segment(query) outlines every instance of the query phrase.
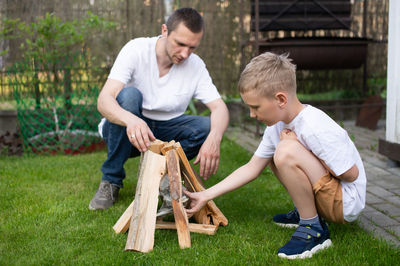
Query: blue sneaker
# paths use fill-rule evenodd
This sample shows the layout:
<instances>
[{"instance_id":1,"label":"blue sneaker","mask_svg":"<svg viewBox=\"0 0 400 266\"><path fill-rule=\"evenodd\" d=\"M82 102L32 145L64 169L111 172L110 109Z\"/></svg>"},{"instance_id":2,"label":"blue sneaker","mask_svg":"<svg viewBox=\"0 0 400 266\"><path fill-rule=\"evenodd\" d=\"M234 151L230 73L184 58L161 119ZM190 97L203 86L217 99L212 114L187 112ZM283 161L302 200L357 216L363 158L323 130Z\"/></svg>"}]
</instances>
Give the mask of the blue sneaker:
<instances>
[{"instance_id":1,"label":"blue sneaker","mask_svg":"<svg viewBox=\"0 0 400 266\"><path fill-rule=\"evenodd\" d=\"M299 225L300 217L298 211L295 209L286 214L278 214L273 217L273 219L274 223L280 226L290 228L297 228Z\"/></svg>"},{"instance_id":2,"label":"blue sneaker","mask_svg":"<svg viewBox=\"0 0 400 266\"><path fill-rule=\"evenodd\" d=\"M300 225L292 236L290 241L278 250L278 256L282 258L293 259L297 259L310 258L318 251L329 247L332 243L329 236L329 231L327 226L325 222L321 220L322 230L318 229L311 226Z\"/></svg>"}]
</instances>

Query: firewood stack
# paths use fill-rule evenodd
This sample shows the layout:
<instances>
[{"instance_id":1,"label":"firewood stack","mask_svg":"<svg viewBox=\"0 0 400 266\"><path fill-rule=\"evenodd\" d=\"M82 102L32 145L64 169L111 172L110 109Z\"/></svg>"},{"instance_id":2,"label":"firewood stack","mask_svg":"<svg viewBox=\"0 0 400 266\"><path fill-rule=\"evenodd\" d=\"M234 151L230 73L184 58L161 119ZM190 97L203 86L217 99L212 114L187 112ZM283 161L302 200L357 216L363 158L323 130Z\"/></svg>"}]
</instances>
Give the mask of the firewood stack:
<instances>
[{"instance_id":1,"label":"firewood stack","mask_svg":"<svg viewBox=\"0 0 400 266\"><path fill-rule=\"evenodd\" d=\"M190 248L191 244L190 237L190 232L202 233L212 235L216 233L219 225L227 226L228 221L213 201L209 201L202 209L193 216L194 220L198 223L189 223L182 201L182 182L188 191L197 192L204 190L204 187L189 162L179 142L172 141L167 143L156 139L151 145L148 151L142 154L138 174L138 179L134 201L130 205L116 223L113 228L116 233L124 233L129 229L128 236L125 248L126 251L133 250L141 252L148 252L152 250L154 245L154 235L155 229L176 229L180 248ZM167 173L168 174L170 194L172 201L173 212L175 222L166 222L161 219L156 219L160 184L161 178Z\"/></svg>"}]
</instances>

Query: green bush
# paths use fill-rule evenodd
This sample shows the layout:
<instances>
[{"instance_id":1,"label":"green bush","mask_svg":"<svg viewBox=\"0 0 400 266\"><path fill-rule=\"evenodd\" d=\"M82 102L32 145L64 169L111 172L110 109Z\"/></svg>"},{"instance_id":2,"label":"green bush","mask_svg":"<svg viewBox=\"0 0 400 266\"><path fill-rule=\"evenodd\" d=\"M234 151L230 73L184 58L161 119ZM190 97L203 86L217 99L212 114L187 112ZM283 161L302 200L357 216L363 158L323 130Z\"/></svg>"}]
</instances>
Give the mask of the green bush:
<instances>
[{"instance_id":1,"label":"green bush","mask_svg":"<svg viewBox=\"0 0 400 266\"><path fill-rule=\"evenodd\" d=\"M29 24L18 20L3 20L3 28L0 34L10 39L23 38L20 45L21 55L21 60L8 69L10 86L12 87L17 104L19 122L25 147L34 151L49 151L54 152L67 150L71 153L100 139L95 134L100 117L95 106L100 83L106 79L107 70L99 67L94 67L96 59L90 52L88 44L93 37L115 27L116 23L107 21L89 12L86 17L81 20L63 21L58 17L48 13L44 16Z\"/></svg>"}]
</instances>

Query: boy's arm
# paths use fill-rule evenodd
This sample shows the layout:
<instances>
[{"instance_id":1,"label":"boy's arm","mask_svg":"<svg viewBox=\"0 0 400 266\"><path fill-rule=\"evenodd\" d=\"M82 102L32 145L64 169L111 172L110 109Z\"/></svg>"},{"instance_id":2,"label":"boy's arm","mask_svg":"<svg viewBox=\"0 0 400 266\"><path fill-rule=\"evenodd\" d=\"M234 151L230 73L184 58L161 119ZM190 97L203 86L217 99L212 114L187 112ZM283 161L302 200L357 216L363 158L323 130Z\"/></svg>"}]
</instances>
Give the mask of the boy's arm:
<instances>
[{"instance_id":1,"label":"boy's arm","mask_svg":"<svg viewBox=\"0 0 400 266\"><path fill-rule=\"evenodd\" d=\"M341 175L340 176L336 176L334 172L326 165L324 161L320 160L321 162L324 166L332 175L338 179L342 180L346 182L352 182L356 180L358 178L359 172L357 165L355 164L348 170Z\"/></svg>"},{"instance_id":2,"label":"boy's arm","mask_svg":"<svg viewBox=\"0 0 400 266\"><path fill-rule=\"evenodd\" d=\"M224 179L215 185L206 190L200 192L192 193L185 190L185 194L191 199L190 209L186 210L188 214L193 214L199 211L208 201L226 193L236 189L248 183L256 178L269 163L271 160L271 158L261 158L255 155L254 154L248 163L235 170L234 172Z\"/></svg>"},{"instance_id":3,"label":"boy's arm","mask_svg":"<svg viewBox=\"0 0 400 266\"><path fill-rule=\"evenodd\" d=\"M359 172L358 168L356 164L354 164L349 170L345 172L341 175L337 177L339 179L348 182L352 182L356 180L358 178Z\"/></svg>"}]
</instances>

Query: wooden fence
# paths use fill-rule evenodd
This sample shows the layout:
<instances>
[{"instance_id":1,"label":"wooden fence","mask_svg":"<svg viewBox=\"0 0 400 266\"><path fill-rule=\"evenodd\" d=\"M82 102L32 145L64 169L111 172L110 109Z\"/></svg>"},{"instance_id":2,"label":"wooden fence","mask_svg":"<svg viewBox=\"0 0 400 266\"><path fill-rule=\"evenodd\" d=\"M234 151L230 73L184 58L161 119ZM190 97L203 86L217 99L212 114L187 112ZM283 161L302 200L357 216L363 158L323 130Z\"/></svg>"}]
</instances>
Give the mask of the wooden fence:
<instances>
[{"instance_id":1,"label":"wooden fence","mask_svg":"<svg viewBox=\"0 0 400 266\"><path fill-rule=\"evenodd\" d=\"M65 20L79 19L89 11L106 19L118 22L119 26L113 32L107 32L107 37L90 44L91 51L99 58L103 58L104 66L110 67L122 46L130 39L142 36L152 36L160 34L160 26L165 20L165 8L163 0L48 0L21 0L17 1L3 0L0 4L0 17L19 18L24 21L32 21L38 16L42 16L47 12L51 12ZM222 94L231 96L238 95L236 87L241 68L241 63L247 63L254 54L252 47L245 45L250 38L250 0L173 0L174 7L193 7L200 11L204 17L206 24L206 32L202 43L196 52L203 58L216 85ZM386 78L388 0L354 0L352 8L352 31L325 31L318 34L329 36L363 36L373 40L369 47L367 63L368 79L382 79ZM299 73L299 92L306 91L310 83L316 88L311 92L338 89L351 89L358 88L362 82L363 69L352 71L324 71L316 73ZM0 69L11 64L17 59L19 53L17 40L9 41L0 40L0 50L10 49L10 53L6 56L0 57ZM0 95L1 99L9 98L10 90L6 81L6 74L0 73ZM311 34L307 32L300 33L279 31L270 33L271 37L276 36L280 37Z\"/></svg>"}]
</instances>

